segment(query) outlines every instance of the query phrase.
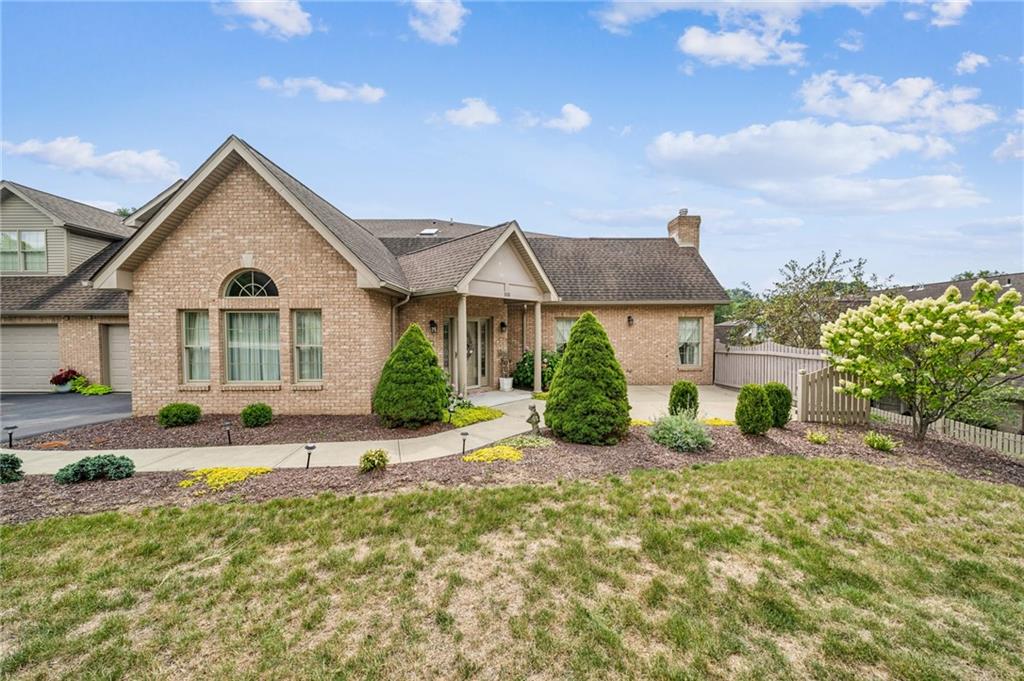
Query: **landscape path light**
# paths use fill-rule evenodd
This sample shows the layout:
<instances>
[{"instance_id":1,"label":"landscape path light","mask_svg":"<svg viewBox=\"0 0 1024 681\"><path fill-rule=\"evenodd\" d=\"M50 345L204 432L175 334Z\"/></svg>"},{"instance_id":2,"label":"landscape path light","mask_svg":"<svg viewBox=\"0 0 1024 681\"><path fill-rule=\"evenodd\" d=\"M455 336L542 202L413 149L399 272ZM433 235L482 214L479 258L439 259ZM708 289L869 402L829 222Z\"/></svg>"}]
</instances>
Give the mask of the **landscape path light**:
<instances>
[{"instance_id":1,"label":"landscape path light","mask_svg":"<svg viewBox=\"0 0 1024 681\"><path fill-rule=\"evenodd\" d=\"M313 452L316 448L316 445L312 443L307 443L304 447L307 453L306 469L309 469L310 465L311 456Z\"/></svg>"},{"instance_id":2,"label":"landscape path light","mask_svg":"<svg viewBox=\"0 0 1024 681\"><path fill-rule=\"evenodd\" d=\"M468 431L464 431L460 433L462 440L462 455L464 456L466 453L466 441L469 435Z\"/></svg>"},{"instance_id":3,"label":"landscape path light","mask_svg":"<svg viewBox=\"0 0 1024 681\"><path fill-rule=\"evenodd\" d=\"M232 445L231 430L231 420L225 420L222 424L224 430L225 430L227 437L227 443L229 446Z\"/></svg>"},{"instance_id":4,"label":"landscape path light","mask_svg":"<svg viewBox=\"0 0 1024 681\"><path fill-rule=\"evenodd\" d=\"M3 430L7 433L8 439L8 444L9 448L13 449L13 432L19 427L16 425L3 426Z\"/></svg>"}]
</instances>

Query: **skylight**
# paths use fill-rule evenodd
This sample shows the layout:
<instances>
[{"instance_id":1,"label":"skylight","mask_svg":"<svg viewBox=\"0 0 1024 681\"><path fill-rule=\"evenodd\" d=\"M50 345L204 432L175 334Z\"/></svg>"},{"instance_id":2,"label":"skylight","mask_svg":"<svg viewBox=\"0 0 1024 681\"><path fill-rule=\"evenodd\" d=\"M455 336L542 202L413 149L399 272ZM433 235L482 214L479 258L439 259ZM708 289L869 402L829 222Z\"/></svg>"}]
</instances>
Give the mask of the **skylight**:
<instances>
[{"instance_id":1,"label":"skylight","mask_svg":"<svg viewBox=\"0 0 1024 681\"><path fill-rule=\"evenodd\" d=\"M425 228L418 234L425 236L431 236L435 235L439 232L439 228Z\"/></svg>"}]
</instances>

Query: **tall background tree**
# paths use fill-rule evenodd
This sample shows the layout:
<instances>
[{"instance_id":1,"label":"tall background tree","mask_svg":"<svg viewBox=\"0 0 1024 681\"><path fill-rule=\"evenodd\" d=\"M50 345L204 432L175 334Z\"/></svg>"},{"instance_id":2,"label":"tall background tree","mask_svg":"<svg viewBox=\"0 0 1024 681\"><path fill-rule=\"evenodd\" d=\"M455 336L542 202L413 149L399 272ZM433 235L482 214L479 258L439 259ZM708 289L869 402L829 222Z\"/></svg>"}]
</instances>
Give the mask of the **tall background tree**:
<instances>
[{"instance_id":1,"label":"tall background tree","mask_svg":"<svg viewBox=\"0 0 1024 681\"><path fill-rule=\"evenodd\" d=\"M950 279L953 281L957 281L973 279L974 280L982 278L991 278L1005 273L998 270L993 270L981 269L983 270L973 271L968 270L956 274Z\"/></svg>"},{"instance_id":2,"label":"tall background tree","mask_svg":"<svg viewBox=\"0 0 1024 681\"><path fill-rule=\"evenodd\" d=\"M115 210L115 212L119 217L125 218L133 214L137 209L134 207L129 208L125 207L120 207Z\"/></svg>"},{"instance_id":3,"label":"tall background tree","mask_svg":"<svg viewBox=\"0 0 1024 681\"><path fill-rule=\"evenodd\" d=\"M873 274L866 274L866 260L844 258L840 250L829 256L824 251L806 266L790 259L779 271L780 277L767 292L755 296L738 307L735 318L756 325L762 337L786 345L807 348L819 348L822 324L837 319L842 312L866 303L876 290L890 284L891 277L884 280Z\"/></svg>"}]
</instances>

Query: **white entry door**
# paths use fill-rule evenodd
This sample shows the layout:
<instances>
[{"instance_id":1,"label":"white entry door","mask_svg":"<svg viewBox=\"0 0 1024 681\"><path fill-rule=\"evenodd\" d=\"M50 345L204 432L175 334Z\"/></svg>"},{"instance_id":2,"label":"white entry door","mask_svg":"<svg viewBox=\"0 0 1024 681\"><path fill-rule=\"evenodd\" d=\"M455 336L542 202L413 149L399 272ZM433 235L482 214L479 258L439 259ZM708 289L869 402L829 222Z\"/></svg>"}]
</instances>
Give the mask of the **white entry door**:
<instances>
[{"instance_id":1,"label":"white entry door","mask_svg":"<svg viewBox=\"0 0 1024 681\"><path fill-rule=\"evenodd\" d=\"M467 363L467 371L466 384L467 388L472 388L489 385L490 363L490 320L485 318L467 319L467 343L465 348ZM444 345L445 365L451 376L453 384L458 385L458 360L455 344L451 341L456 337L457 322L455 318L449 318L444 327Z\"/></svg>"}]
</instances>

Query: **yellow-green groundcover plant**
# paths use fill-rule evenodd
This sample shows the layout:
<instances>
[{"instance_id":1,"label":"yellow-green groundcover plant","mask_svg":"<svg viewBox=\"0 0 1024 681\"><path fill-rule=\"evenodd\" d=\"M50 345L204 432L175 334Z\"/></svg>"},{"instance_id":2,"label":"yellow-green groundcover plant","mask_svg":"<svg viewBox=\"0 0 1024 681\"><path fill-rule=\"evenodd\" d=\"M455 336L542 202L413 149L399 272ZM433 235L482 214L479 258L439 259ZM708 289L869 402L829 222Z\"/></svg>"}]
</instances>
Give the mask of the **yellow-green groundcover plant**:
<instances>
[{"instance_id":1,"label":"yellow-green groundcover plant","mask_svg":"<svg viewBox=\"0 0 1024 681\"><path fill-rule=\"evenodd\" d=\"M866 306L845 312L834 322L823 325L821 343L833 365L849 376L835 390L864 398L896 397L908 404L912 415L914 439L924 439L929 426L965 400L1024 375L1024 309L1021 305L1021 296L1014 288L1004 292L998 282L979 279L972 287L973 295L970 301L963 301L959 290L951 285L940 298L909 301L904 297L876 296Z\"/></svg>"}]
</instances>

